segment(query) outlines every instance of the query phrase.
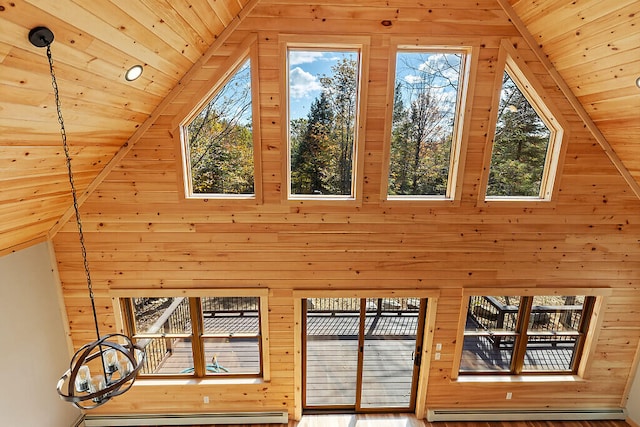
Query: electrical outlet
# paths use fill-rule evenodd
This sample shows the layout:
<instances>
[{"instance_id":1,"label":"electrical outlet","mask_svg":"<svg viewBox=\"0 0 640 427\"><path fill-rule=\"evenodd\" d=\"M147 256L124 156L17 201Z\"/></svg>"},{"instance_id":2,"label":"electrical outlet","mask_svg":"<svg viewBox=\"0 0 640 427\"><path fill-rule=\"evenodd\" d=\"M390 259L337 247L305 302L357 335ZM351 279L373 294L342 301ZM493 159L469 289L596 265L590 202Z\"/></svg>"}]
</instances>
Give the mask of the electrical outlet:
<instances>
[{"instance_id":1,"label":"electrical outlet","mask_svg":"<svg viewBox=\"0 0 640 427\"><path fill-rule=\"evenodd\" d=\"M442 344L440 343L436 343L435 350L437 351L441 351L442 349Z\"/></svg>"},{"instance_id":2,"label":"electrical outlet","mask_svg":"<svg viewBox=\"0 0 640 427\"><path fill-rule=\"evenodd\" d=\"M205 404L209 404L209 396L203 396L203 403Z\"/></svg>"},{"instance_id":3,"label":"electrical outlet","mask_svg":"<svg viewBox=\"0 0 640 427\"><path fill-rule=\"evenodd\" d=\"M435 360L440 360L441 354L438 352L436 352L435 355Z\"/></svg>"},{"instance_id":4,"label":"electrical outlet","mask_svg":"<svg viewBox=\"0 0 640 427\"><path fill-rule=\"evenodd\" d=\"M512 398L512 392L507 392L506 394L506 398L507 400L511 400Z\"/></svg>"}]
</instances>

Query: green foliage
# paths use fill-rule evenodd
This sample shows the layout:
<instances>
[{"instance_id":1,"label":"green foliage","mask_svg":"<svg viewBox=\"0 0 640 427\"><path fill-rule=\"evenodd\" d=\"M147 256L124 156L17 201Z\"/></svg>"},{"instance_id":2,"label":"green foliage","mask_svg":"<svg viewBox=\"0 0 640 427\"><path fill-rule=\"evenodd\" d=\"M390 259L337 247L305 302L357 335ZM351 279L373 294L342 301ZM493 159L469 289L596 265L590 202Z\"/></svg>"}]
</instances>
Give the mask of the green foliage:
<instances>
[{"instance_id":1,"label":"green foliage","mask_svg":"<svg viewBox=\"0 0 640 427\"><path fill-rule=\"evenodd\" d=\"M254 190L253 139L251 121L251 104L250 65L248 60L220 90L201 112L187 125L188 150L192 181L192 190L194 194L253 194Z\"/></svg>"},{"instance_id":2,"label":"green foliage","mask_svg":"<svg viewBox=\"0 0 640 427\"><path fill-rule=\"evenodd\" d=\"M296 132L300 134L293 146L291 166L292 194L326 194L328 189L326 176L330 173L332 149L331 139L333 116L327 95L323 92L312 104L307 121L298 121ZM299 128L304 124L304 129Z\"/></svg>"},{"instance_id":3,"label":"green foliage","mask_svg":"<svg viewBox=\"0 0 640 427\"><path fill-rule=\"evenodd\" d=\"M313 102L307 118L294 121L290 124L291 158L291 194L352 195L352 169L355 134L357 87L357 60L345 57L332 67L330 76L323 76L319 79L323 89L321 93Z\"/></svg>"},{"instance_id":4,"label":"green foliage","mask_svg":"<svg viewBox=\"0 0 640 427\"><path fill-rule=\"evenodd\" d=\"M540 195L541 184L550 137L550 132L538 114L506 71L504 77L493 149L487 192L487 196L515 196L536 197Z\"/></svg>"},{"instance_id":5,"label":"green foliage","mask_svg":"<svg viewBox=\"0 0 640 427\"><path fill-rule=\"evenodd\" d=\"M390 155L388 195L445 195L447 191L449 168L457 97L456 94L460 72L460 55L442 54L403 53L398 55L394 102Z\"/></svg>"}]
</instances>

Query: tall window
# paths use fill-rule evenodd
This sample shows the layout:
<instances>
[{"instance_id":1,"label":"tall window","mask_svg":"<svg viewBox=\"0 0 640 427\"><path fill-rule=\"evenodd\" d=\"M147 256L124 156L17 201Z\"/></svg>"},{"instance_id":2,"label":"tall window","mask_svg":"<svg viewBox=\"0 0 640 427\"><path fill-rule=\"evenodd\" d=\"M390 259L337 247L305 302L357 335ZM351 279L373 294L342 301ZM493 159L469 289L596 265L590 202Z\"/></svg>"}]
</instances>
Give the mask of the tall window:
<instances>
[{"instance_id":1,"label":"tall window","mask_svg":"<svg viewBox=\"0 0 640 427\"><path fill-rule=\"evenodd\" d=\"M576 373L578 368L596 297L578 296L484 296L472 295L469 300L460 368L460 374L479 373L499 373L510 374L533 373Z\"/></svg>"},{"instance_id":2,"label":"tall window","mask_svg":"<svg viewBox=\"0 0 640 427\"><path fill-rule=\"evenodd\" d=\"M460 142L458 132L461 94L463 90L465 71L465 54L461 51L398 51L396 59L396 66L391 136L388 184L388 198L427 196L452 197L452 160L457 155Z\"/></svg>"},{"instance_id":3,"label":"tall window","mask_svg":"<svg viewBox=\"0 0 640 427\"><path fill-rule=\"evenodd\" d=\"M553 185L559 166L563 129L558 120L560 115L552 113L553 106L545 103L539 93L542 89L525 65L516 63L513 46L503 46L508 52L499 96L495 129L492 146L489 172L486 189L486 200L530 200L535 199L550 200L553 192Z\"/></svg>"},{"instance_id":4,"label":"tall window","mask_svg":"<svg viewBox=\"0 0 640 427\"><path fill-rule=\"evenodd\" d=\"M254 194L254 141L252 119L251 74L251 63L247 58L198 114L183 128L189 192L190 196L223 196L227 197L250 196Z\"/></svg>"},{"instance_id":5,"label":"tall window","mask_svg":"<svg viewBox=\"0 0 640 427\"><path fill-rule=\"evenodd\" d=\"M146 360L141 375L184 375L202 377L209 375L260 376L263 372L263 349L262 318L260 297L256 296L244 297L171 297L125 298L121 300L125 328L137 343L146 349Z\"/></svg>"},{"instance_id":6,"label":"tall window","mask_svg":"<svg viewBox=\"0 0 640 427\"><path fill-rule=\"evenodd\" d=\"M360 54L358 50L329 50L288 48L288 55L289 157L289 195L293 198L349 198L354 197L354 168L358 105Z\"/></svg>"}]
</instances>

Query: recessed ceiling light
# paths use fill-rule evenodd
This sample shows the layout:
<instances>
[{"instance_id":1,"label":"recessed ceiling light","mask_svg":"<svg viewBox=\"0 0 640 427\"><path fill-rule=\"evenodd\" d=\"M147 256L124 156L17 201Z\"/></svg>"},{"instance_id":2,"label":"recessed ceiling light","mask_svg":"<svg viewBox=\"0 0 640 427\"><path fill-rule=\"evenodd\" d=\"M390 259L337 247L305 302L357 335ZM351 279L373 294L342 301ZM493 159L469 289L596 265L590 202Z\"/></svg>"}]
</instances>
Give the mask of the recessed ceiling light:
<instances>
[{"instance_id":1,"label":"recessed ceiling light","mask_svg":"<svg viewBox=\"0 0 640 427\"><path fill-rule=\"evenodd\" d=\"M637 87L640 88L640 77L638 77L635 82Z\"/></svg>"},{"instance_id":2,"label":"recessed ceiling light","mask_svg":"<svg viewBox=\"0 0 640 427\"><path fill-rule=\"evenodd\" d=\"M125 75L125 79L128 81L133 81L140 77L143 71L143 67L140 65L135 65L130 68L127 71Z\"/></svg>"}]
</instances>

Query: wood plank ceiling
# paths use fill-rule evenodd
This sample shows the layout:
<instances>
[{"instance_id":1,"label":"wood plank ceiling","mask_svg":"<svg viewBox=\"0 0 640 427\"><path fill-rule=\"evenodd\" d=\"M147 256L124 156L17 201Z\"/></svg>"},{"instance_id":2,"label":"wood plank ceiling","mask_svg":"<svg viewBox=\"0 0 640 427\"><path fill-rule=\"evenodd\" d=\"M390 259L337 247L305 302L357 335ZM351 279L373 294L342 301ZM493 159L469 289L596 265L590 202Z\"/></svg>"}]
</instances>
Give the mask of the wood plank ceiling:
<instances>
[{"instance_id":1,"label":"wood plank ceiling","mask_svg":"<svg viewBox=\"0 0 640 427\"><path fill-rule=\"evenodd\" d=\"M76 183L80 192L91 191L106 166L118 159L145 129L154 113L181 87L194 64L213 55L237 23L252 10L258 0L11 0L0 0L0 204L0 255L45 240L61 218L69 218L71 201L45 50L31 46L27 38L29 29L44 24L54 31L56 39L52 47L66 127L71 148ZM640 0L496 0L512 12L550 60L603 136L603 142L611 146L636 184L640 181L640 90L634 83L640 75ZM138 62L146 67L143 76L134 82L125 82L124 72Z\"/></svg>"}]
</instances>

